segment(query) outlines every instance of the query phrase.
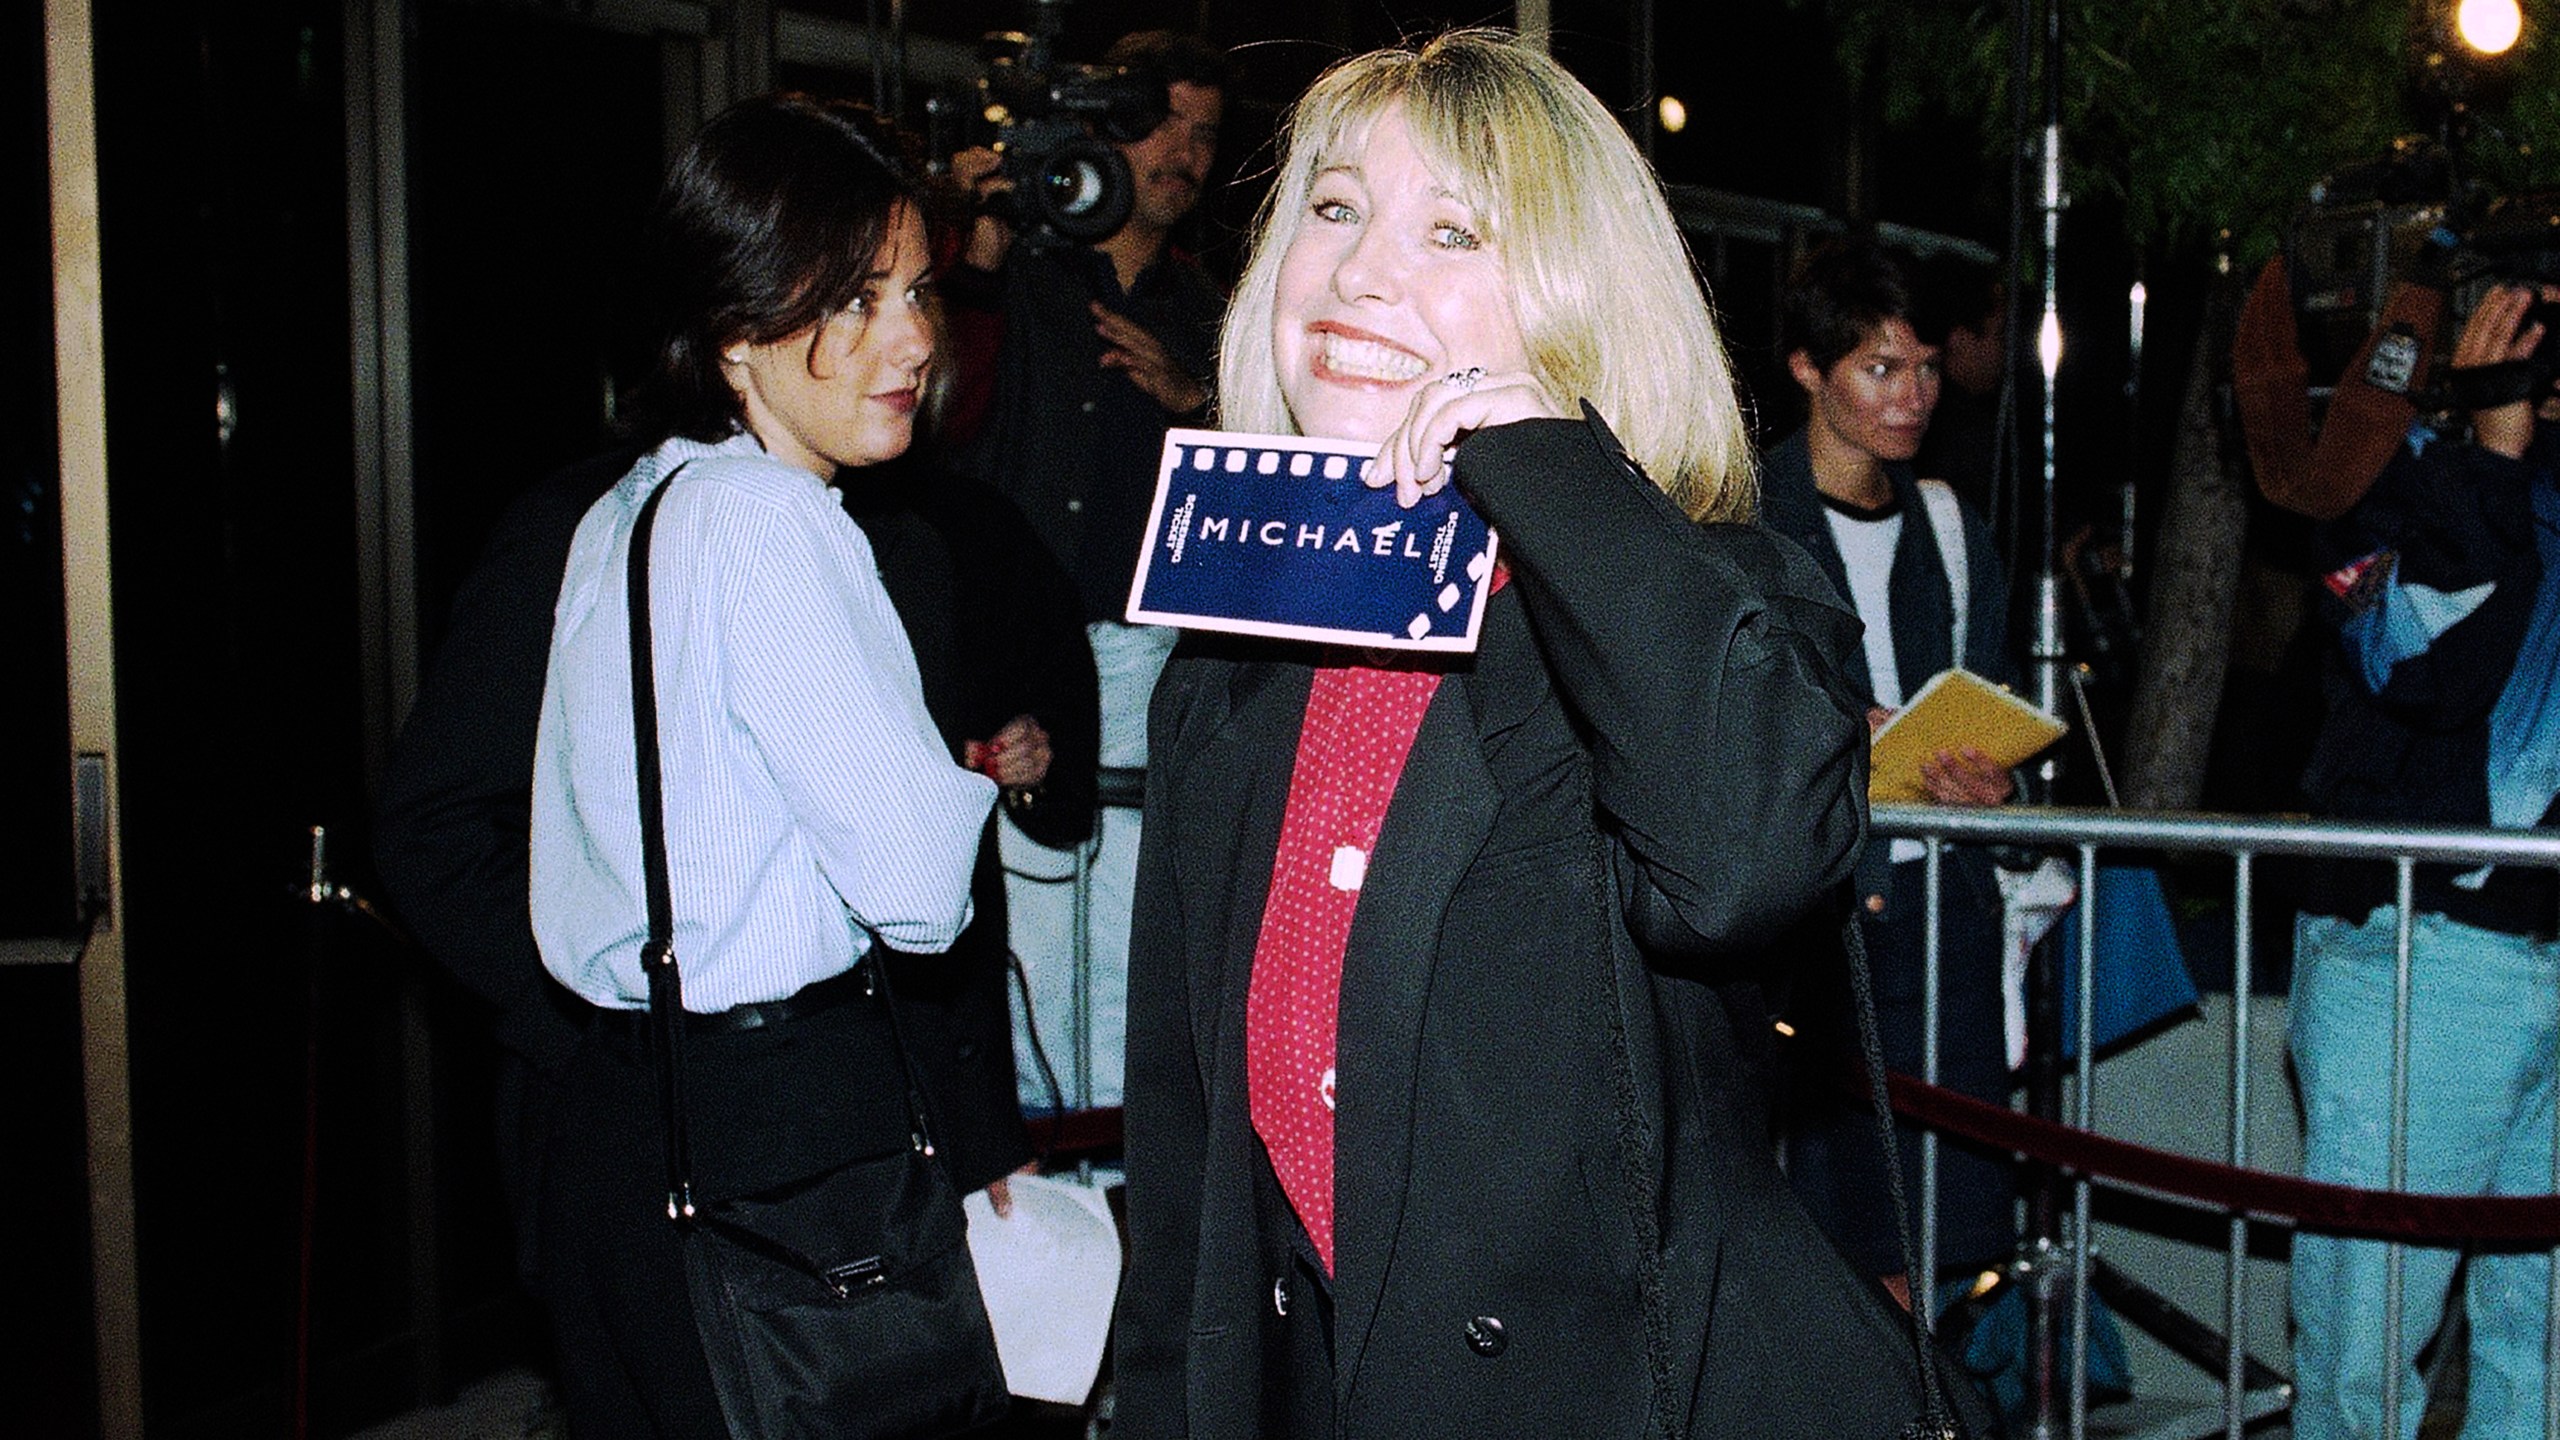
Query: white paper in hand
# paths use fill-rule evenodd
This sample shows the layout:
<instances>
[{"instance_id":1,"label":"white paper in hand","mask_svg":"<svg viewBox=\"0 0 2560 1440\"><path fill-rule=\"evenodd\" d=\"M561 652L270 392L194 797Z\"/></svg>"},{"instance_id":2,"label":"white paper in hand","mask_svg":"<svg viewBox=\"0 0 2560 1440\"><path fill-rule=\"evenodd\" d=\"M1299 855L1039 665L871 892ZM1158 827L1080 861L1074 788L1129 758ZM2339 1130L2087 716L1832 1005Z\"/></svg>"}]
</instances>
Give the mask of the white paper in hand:
<instances>
[{"instance_id":1,"label":"white paper in hand","mask_svg":"<svg viewBox=\"0 0 2560 1440\"><path fill-rule=\"evenodd\" d=\"M963 1198L970 1248L1009 1388L1018 1397L1064 1404L1081 1404L1091 1393L1107 1339L1122 1261L1120 1242L1103 1194L1095 1187L1056 1177L1017 1174L1009 1179L1013 1213L998 1219L983 1189Z\"/></svg>"}]
</instances>

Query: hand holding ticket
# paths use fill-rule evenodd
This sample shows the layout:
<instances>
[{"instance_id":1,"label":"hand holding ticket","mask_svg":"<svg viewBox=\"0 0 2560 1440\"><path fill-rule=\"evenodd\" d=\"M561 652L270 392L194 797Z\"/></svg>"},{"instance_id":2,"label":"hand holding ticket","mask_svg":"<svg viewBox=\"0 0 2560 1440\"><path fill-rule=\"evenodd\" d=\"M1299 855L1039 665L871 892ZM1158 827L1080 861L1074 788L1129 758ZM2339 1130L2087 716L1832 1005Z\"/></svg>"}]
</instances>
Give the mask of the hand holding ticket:
<instances>
[{"instance_id":1,"label":"hand holding ticket","mask_svg":"<svg viewBox=\"0 0 2560 1440\"><path fill-rule=\"evenodd\" d=\"M1370 489L1362 476L1377 454L1376 445L1336 440L1176 429L1167 434L1148 531L1126 614L1134 622L1392 649L1473 652L1496 556L1497 538L1453 486L1444 488L1403 509L1392 489Z\"/></svg>"}]
</instances>

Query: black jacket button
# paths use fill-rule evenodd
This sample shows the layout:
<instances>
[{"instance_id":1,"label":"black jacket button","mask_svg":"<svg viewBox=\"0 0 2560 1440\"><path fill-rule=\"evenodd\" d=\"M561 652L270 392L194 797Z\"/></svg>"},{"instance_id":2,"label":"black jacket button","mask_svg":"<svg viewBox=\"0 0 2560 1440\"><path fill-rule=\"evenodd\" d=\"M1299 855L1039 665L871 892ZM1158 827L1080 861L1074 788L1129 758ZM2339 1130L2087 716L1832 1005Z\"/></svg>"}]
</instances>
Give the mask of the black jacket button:
<instances>
[{"instance_id":1,"label":"black jacket button","mask_svg":"<svg viewBox=\"0 0 2560 1440\"><path fill-rule=\"evenodd\" d=\"M1507 1346L1507 1338L1502 1321L1497 1317L1479 1314L1466 1322L1465 1331L1467 1344L1475 1353L1488 1358L1499 1356Z\"/></svg>"}]
</instances>

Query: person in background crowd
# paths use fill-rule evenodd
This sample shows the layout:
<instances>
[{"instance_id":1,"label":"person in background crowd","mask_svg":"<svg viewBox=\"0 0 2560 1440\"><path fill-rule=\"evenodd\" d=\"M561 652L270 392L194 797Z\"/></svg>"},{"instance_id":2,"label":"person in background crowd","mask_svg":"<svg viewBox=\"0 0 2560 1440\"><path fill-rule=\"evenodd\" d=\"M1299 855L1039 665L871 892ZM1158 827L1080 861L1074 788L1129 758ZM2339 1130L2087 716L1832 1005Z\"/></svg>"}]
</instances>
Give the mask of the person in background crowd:
<instances>
[{"instance_id":1,"label":"person in background crowd","mask_svg":"<svg viewBox=\"0 0 2560 1440\"><path fill-rule=\"evenodd\" d=\"M1145 707L1174 632L1123 621L1166 429L1206 422L1212 397L1215 337L1225 298L1198 261L1172 244L1174 231L1200 201L1214 162L1231 79L1226 55L1199 38L1158 29L1124 36L1103 61L1165 85L1168 111L1150 135L1118 146L1135 179L1135 205L1119 230L1087 246L1032 247L983 206L945 283L955 355L955 391L946 430L953 465L1013 498L1074 581L1101 685L1102 765L1133 769L1146 763ZM1074 860L1007 837L1006 864L1014 871L1015 945L1027 968L1033 1015L1049 1055L1069 1053L1074 908L1063 879L1074 874ZM1140 819L1123 809L1101 815L1087 935L1097 983L1091 1016L1094 1104L1119 1102L1127 922ZM974 150L953 158L953 178L984 193L1004 186L993 151ZM1030 1088L1029 1032L1024 1030L1025 1103L1048 1103Z\"/></svg>"},{"instance_id":2,"label":"person in background crowd","mask_svg":"<svg viewBox=\"0 0 2560 1440\"><path fill-rule=\"evenodd\" d=\"M1995 479L2006 463L2001 392L2007 369L2006 289L1991 266L1953 251L1943 251L1918 264L1916 305L1918 332L1943 335L1939 356L1942 385L1938 406L1913 462L1916 473L1945 481L1976 515L1995 517Z\"/></svg>"},{"instance_id":3,"label":"person in background crowd","mask_svg":"<svg viewBox=\"0 0 2560 1440\"><path fill-rule=\"evenodd\" d=\"M1898 1437L1921 1408L1905 1319L1824 1245L1775 1168L1766 1085L1772 987L1821 962L1863 834L1864 708L1841 669L1856 657L1855 625L1801 551L1752 525L1751 457L1724 350L1654 176L1605 107L1545 54L1496 32L1466 31L1340 63L1297 104L1284 159L1220 348L1224 426L1381 443L1371 479L1407 504L1454 481L1500 534L1504 571L1471 656L1427 658L1193 636L1157 687L1132 971L1128 1119L1130 1262L1117 1331L1118 1436L1178 1436Z\"/></svg>"},{"instance_id":4,"label":"person in background crowd","mask_svg":"<svg viewBox=\"0 0 2560 1440\"><path fill-rule=\"evenodd\" d=\"M577 522L641 454L625 445L542 479L507 509L462 590L386 773L375 819L376 861L398 917L423 948L496 1011L498 1174L513 1222L520 1278L538 1293L534 1226L548 1122L584 1028L583 1007L543 969L530 922L528 828L535 739L554 608ZM1086 835L1093 820L1094 683L1068 580L1009 502L970 480L932 467L909 455L840 480L835 491L865 532L917 659L928 709L958 758L1016 794L1021 823L1047 844L1069 845ZM896 978L912 1050L941 1126L937 1153L961 1190L988 1188L1000 1213L1009 1207L1003 1178L1028 1159L1009 1040L1004 888L992 838L981 849L971 882L975 914L949 957L899 957Z\"/></svg>"},{"instance_id":5,"label":"person in background crowd","mask_svg":"<svg viewBox=\"0 0 2560 1440\"><path fill-rule=\"evenodd\" d=\"M2341 641L2330 664L2330 711L2302 784L2317 814L2352 821L2550 828L2560 787L2560 428L2560 400L2517 383L2510 400L2473 409L2470 435L2415 429L2363 499L2318 534L2329 572L2321 605ZM2417 870L2411 936L2407 1189L2438 1194L2546 1194L2551 1191L2555 1045L2560 1043L2560 893L2547 869ZM2296 1436L2304 1440L2384 1436L2383 1377L2400 1370L2399 1440L2416 1435L2427 1400L2415 1359L2436 1332L2458 1263L2467 1266L2466 1313L2471 1333L2464 1440L2509 1440L2543 1433L2549 1254L2407 1248L2398 1352L2385 1340L2386 1243L2304 1233L2292 1245ZM2304 1176L2369 1189L2388 1187L2398 915L2393 877L2383 866L2320 866L2296 926L2289 1042L2305 1118ZM2546 328L2528 312L2560 290L2492 288L2466 320L2451 357L2457 372L2521 380Z\"/></svg>"},{"instance_id":6,"label":"person in background crowd","mask_svg":"<svg viewBox=\"0 0 2560 1440\"><path fill-rule=\"evenodd\" d=\"M1863 658L1848 679L1877 727L1934 675L1959 664L2003 685L2016 679L2006 639L2005 583L1985 525L1946 486L1917 477L1911 461L1930 426L1940 387L1938 339L1915 331L1913 270L1901 254L1855 239L1814 253L1782 302L1782 338L1790 373L1808 400L1808 423L1763 456L1765 521L1807 548L1866 625ZM1801 1027L1806 1111L1790 1140L1790 1177L1818 1220L1854 1263L1910 1300L1873 1114L1831 1084L1856 1044L1846 994L1804 996ZM1989 856L1977 848L1949 848L1942 885L1940 1083L2000 1104L2009 1093L2001 984L2002 906ZM1926 930L1920 841L1871 842L1857 869L1861 929L1874 975L1880 1035L1888 1069L1917 1075L1921 1070ZM1942 1273L2004 1264L2014 1247L2014 1181L2006 1160L1950 1144L1940 1146L1938 1257ZM2011 774L1970 749L1944 752L1922 767L1931 800L1953 805L2000 805L2015 791ZM1919 1194L1918 1132L1901 1127L1907 1194Z\"/></svg>"},{"instance_id":7,"label":"person in background crowd","mask_svg":"<svg viewBox=\"0 0 2560 1440\"><path fill-rule=\"evenodd\" d=\"M915 661L863 534L828 487L839 471L891 460L909 447L935 345L921 194L858 108L783 94L741 102L707 124L676 162L647 223L650 302L662 316L657 370L644 394L646 454L580 521L560 586L533 765L530 912L545 968L589 1009L587 1034L569 1063L540 1183L540 1269L571 1420L580 1436L726 1436L685 1281L681 1233L665 1215L665 1123L646 1037L641 792L635 783L632 624L651 630L667 865L687 1036L684 1065L695 1193L706 1200L771 1190L910 1143L907 1090L891 1019L857 968L878 950L945 951L969 919L969 877L997 785L956 765L926 711ZM644 506L657 503L645 616L628 614L627 561Z\"/></svg>"},{"instance_id":8,"label":"person in background crowd","mask_svg":"<svg viewBox=\"0 0 2560 1440\"><path fill-rule=\"evenodd\" d=\"M901 458L842 477L836 488L868 539L917 660L928 710L961 763L998 781L1003 813L1038 843L1062 848L1083 842L1093 827L1097 736L1094 670L1076 616L1073 584L1009 500L977 482L935 467L917 448ZM928 1087L941 1121L940 1151L961 1189L992 1185L1000 1214L1010 1200L1000 1177L1029 1159L1012 1046L1007 890L992 818L972 875L973 918L948 955L894 956L895 991L905 1013L921 1012Z\"/></svg>"}]
</instances>

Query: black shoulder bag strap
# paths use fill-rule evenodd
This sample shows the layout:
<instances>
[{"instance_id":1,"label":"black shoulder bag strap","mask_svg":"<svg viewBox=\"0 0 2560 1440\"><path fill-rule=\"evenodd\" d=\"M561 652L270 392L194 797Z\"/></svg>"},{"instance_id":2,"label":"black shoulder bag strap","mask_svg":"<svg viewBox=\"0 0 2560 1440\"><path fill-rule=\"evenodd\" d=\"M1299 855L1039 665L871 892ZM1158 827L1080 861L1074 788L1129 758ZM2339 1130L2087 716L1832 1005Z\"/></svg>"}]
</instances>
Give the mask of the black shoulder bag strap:
<instances>
[{"instance_id":1,"label":"black shoulder bag strap","mask_svg":"<svg viewBox=\"0 0 2560 1440\"><path fill-rule=\"evenodd\" d=\"M1884 1167L1895 1219L1895 1234L1911 1289L1910 1322L1922 1396L1922 1413L1904 1432L1904 1440L1960 1440L1962 1433L1946 1407L1939 1383L1931 1325L1936 1277L1920 1275L1911 1213L1900 1166L1898 1139L1893 1125L1871 975L1859 920L1853 915L1843 923L1844 949L1849 964L1863 1059L1885 1162Z\"/></svg>"},{"instance_id":2,"label":"black shoulder bag strap","mask_svg":"<svg viewBox=\"0 0 2560 1440\"><path fill-rule=\"evenodd\" d=\"M683 1010L680 974L673 942L672 902L666 851L648 580L648 554L657 511L675 475L672 471L643 502L630 539L626 587L636 771L648 930L640 957L649 992L650 1034L663 1118L668 1218L679 1226L691 1224L696 1212L690 1186L689 1134L683 1088Z\"/></svg>"},{"instance_id":3,"label":"black shoulder bag strap","mask_svg":"<svg viewBox=\"0 0 2560 1440\"><path fill-rule=\"evenodd\" d=\"M679 463L644 501L630 539L626 587L631 657L632 709L648 929L640 957L649 992L650 1032L664 1124L667 1212L671 1222L687 1227L698 1217L690 1183L689 1127L683 1087L684 1012L678 958L674 947L671 892L665 843L663 787L658 734L648 576L650 543L658 506L683 465ZM914 1147L929 1158L934 1153L925 1095L916 1075L891 991L887 949L876 930L856 916L871 942L866 958L866 989L876 989L886 1011L906 1090ZM813 1261L795 1255L789 1260L826 1278Z\"/></svg>"}]
</instances>

